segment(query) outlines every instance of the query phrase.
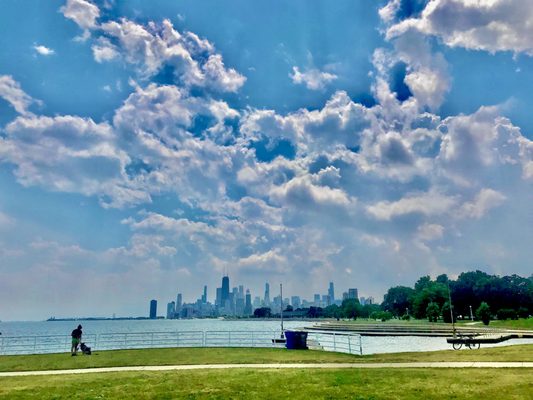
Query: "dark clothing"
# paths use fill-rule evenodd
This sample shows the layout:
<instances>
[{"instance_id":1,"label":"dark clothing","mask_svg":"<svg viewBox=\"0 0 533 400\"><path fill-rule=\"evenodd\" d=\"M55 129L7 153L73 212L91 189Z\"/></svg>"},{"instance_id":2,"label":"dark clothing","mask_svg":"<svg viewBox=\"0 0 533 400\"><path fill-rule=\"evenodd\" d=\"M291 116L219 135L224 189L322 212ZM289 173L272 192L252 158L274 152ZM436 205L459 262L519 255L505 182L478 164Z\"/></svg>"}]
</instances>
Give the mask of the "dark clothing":
<instances>
[{"instance_id":1,"label":"dark clothing","mask_svg":"<svg viewBox=\"0 0 533 400\"><path fill-rule=\"evenodd\" d=\"M82 330L78 328L72 331L71 335L73 339L77 339L80 340L82 336Z\"/></svg>"}]
</instances>

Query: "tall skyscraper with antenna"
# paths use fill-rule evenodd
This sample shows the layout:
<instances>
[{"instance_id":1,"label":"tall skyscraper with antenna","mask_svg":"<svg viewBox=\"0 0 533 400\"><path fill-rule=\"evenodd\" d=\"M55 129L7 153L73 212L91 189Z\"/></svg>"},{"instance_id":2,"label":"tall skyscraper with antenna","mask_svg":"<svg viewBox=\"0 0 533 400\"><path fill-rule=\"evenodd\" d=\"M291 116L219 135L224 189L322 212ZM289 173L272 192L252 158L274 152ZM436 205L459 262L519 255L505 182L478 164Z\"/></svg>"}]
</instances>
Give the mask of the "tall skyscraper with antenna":
<instances>
[{"instance_id":1,"label":"tall skyscraper with antenna","mask_svg":"<svg viewBox=\"0 0 533 400\"><path fill-rule=\"evenodd\" d=\"M264 306L268 307L270 304L270 287L268 281L265 285L264 303Z\"/></svg>"},{"instance_id":2,"label":"tall skyscraper with antenna","mask_svg":"<svg viewBox=\"0 0 533 400\"><path fill-rule=\"evenodd\" d=\"M226 301L229 300L229 278L227 275L222 278L221 297L221 301L223 308L226 304Z\"/></svg>"},{"instance_id":3,"label":"tall skyscraper with antenna","mask_svg":"<svg viewBox=\"0 0 533 400\"><path fill-rule=\"evenodd\" d=\"M335 302L334 289L334 283L332 282L329 283L328 296L329 297L328 302L329 303L328 305L332 304Z\"/></svg>"}]
</instances>

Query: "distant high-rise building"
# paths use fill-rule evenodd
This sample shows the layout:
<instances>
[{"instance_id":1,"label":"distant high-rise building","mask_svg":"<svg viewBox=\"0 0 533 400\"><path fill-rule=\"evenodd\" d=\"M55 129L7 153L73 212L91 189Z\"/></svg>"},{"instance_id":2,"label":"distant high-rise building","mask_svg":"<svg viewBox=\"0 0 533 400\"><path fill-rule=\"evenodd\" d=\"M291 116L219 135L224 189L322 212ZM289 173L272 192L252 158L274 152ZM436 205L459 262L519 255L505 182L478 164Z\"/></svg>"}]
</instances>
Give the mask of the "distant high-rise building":
<instances>
[{"instance_id":1,"label":"distant high-rise building","mask_svg":"<svg viewBox=\"0 0 533 400\"><path fill-rule=\"evenodd\" d=\"M254 298L253 305L254 308L260 308L261 306L261 300L259 296L255 296Z\"/></svg>"},{"instance_id":2,"label":"distant high-rise building","mask_svg":"<svg viewBox=\"0 0 533 400\"><path fill-rule=\"evenodd\" d=\"M251 296L249 289L247 289L246 292L245 298L245 302L244 315L247 316L252 315L253 311L252 305Z\"/></svg>"},{"instance_id":3,"label":"distant high-rise building","mask_svg":"<svg viewBox=\"0 0 533 400\"><path fill-rule=\"evenodd\" d=\"M230 292L229 287L229 278L228 276L224 276L222 279L221 296L221 303L224 307L225 305L227 300L229 300L229 296Z\"/></svg>"},{"instance_id":4,"label":"distant high-rise building","mask_svg":"<svg viewBox=\"0 0 533 400\"><path fill-rule=\"evenodd\" d=\"M240 297L236 299L235 306L235 315L240 317L245 315L245 299Z\"/></svg>"},{"instance_id":5,"label":"distant high-rise building","mask_svg":"<svg viewBox=\"0 0 533 400\"><path fill-rule=\"evenodd\" d=\"M360 296L359 301L361 305L365 305L366 303L366 299L365 297L361 297Z\"/></svg>"},{"instance_id":6,"label":"distant high-rise building","mask_svg":"<svg viewBox=\"0 0 533 400\"><path fill-rule=\"evenodd\" d=\"M216 299L215 304L217 307L221 307L223 306L222 299L222 288L216 288Z\"/></svg>"},{"instance_id":7,"label":"distant high-rise building","mask_svg":"<svg viewBox=\"0 0 533 400\"><path fill-rule=\"evenodd\" d=\"M204 285L203 293L202 298L202 303L207 303L207 285Z\"/></svg>"},{"instance_id":8,"label":"distant high-rise building","mask_svg":"<svg viewBox=\"0 0 533 400\"><path fill-rule=\"evenodd\" d=\"M299 296L292 296L291 298L291 302L293 309L296 309L300 307L301 301Z\"/></svg>"},{"instance_id":9,"label":"distant high-rise building","mask_svg":"<svg viewBox=\"0 0 533 400\"><path fill-rule=\"evenodd\" d=\"M157 315L157 300L151 300L150 303L150 309L149 318L152 319L156 319Z\"/></svg>"},{"instance_id":10,"label":"distant high-rise building","mask_svg":"<svg viewBox=\"0 0 533 400\"><path fill-rule=\"evenodd\" d=\"M358 299L358 289L356 288L351 288L349 289L348 290L348 298L351 299Z\"/></svg>"},{"instance_id":11,"label":"distant high-rise building","mask_svg":"<svg viewBox=\"0 0 533 400\"><path fill-rule=\"evenodd\" d=\"M347 292L343 292L342 297L343 302L344 300L348 299L348 294Z\"/></svg>"},{"instance_id":12,"label":"distant high-rise building","mask_svg":"<svg viewBox=\"0 0 533 400\"><path fill-rule=\"evenodd\" d=\"M329 284L328 294L329 298L329 304L333 304L335 302L334 289L334 284L335 283L331 282Z\"/></svg>"},{"instance_id":13,"label":"distant high-rise building","mask_svg":"<svg viewBox=\"0 0 533 400\"><path fill-rule=\"evenodd\" d=\"M175 311L176 313L175 306L175 302L173 301L167 304L167 314L166 318L169 319L173 319L175 316Z\"/></svg>"},{"instance_id":14,"label":"distant high-rise building","mask_svg":"<svg viewBox=\"0 0 533 400\"><path fill-rule=\"evenodd\" d=\"M182 298L182 294L178 292L176 302L175 308L176 306L176 311L178 314L181 310L183 305Z\"/></svg>"},{"instance_id":15,"label":"distant high-rise building","mask_svg":"<svg viewBox=\"0 0 533 400\"><path fill-rule=\"evenodd\" d=\"M366 304L370 305L375 304L375 301L373 297L371 296L370 296L366 298Z\"/></svg>"},{"instance_id":16,"label":"distant high-rise building","mask_svg":"<svg viewBox=\"0 0 533 400\"><path fill-rule=\"evenodd\" d=\"M325 306L330 305L330 303L329 296L327 295L322 295L322 305Z\"/></svg>"},{"instance_id":17,"label":"distant high-rise building","mask_svg":"<svg viewBox=\"0 0 533 400\"><path fill-rule=\"evenodd\" d=\"M267 308L270 304L270 290L269 283L266 283L265 286L264 303L264 304Z\"/></svg>"},{"instance_id":18,"label":"distant high-rise building","mask_svg":"<svg viewBox=\"0 0 533 400\"><path fill-rule=\"evenodd\" d=\"M314 300L315 306L319 306L320 304L320 294L314 294Z\"/></svg>"},{"instance_id":19,"label":"distant high-rise building","mask_svg":"<svg viewBox=\"0 0 533 400\"><path fill-rule=\"evenodd\" d=\"M275 313L280 312L282 304L282 301L281 296L278 295L273 298L271 303L270 304L271 311Z\"/></svg>"},{"instance_id":20,"label":"distant high-rise building","mask_svg":"<svg viewBox=\"0 0 533 400\"><path fill-rule=\"evenodd\" d=\"M238 296L239 298L243 298L244 300L245 295L244 291L244 287L243 285L239 285L238 290Z\"/></svg>"}]
</instances>

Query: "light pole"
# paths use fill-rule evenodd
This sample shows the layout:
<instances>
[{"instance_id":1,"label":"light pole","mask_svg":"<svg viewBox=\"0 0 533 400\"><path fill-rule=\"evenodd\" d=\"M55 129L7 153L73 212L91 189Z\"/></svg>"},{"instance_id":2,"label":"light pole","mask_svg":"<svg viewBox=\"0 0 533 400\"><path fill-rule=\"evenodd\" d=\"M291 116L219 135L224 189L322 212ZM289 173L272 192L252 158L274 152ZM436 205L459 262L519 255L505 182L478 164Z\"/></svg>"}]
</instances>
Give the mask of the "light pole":
<instances>
[{"instance_id":1,"label":"light pole","mask_svg":"<svg viewBox=\"0 0 533 400\"><path fill-rule=\"evenodd\" d=\"M474 319L472 310L472 306L470 305L469 304L470 314L470 320L473 321Z\"/></svg>"}]
</instances>

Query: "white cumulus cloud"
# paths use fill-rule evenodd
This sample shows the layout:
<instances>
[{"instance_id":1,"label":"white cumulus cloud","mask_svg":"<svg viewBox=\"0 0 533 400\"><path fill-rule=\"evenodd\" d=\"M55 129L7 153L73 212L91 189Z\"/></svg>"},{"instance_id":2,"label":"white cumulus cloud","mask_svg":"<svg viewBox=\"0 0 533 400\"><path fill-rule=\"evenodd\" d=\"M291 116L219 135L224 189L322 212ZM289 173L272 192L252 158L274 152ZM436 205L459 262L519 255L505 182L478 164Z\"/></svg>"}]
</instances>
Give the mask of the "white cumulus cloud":
<instances>
[{"instance_id":1,"label":"white cumulus cloud","mask_svg":"<svg viewBox=\"0 0 533 400\"><path fill-rule=\"evenodd\" d=\"M508 51L533 55L533 43L530 39L533 35L533 8L528 0L433 0L428 2L419 17L409 18L398 22L389 27L387 31L387 38L397 37L410 30L416 30L424 34L439 37L447 46L487 51L492 53L499 51ZM382 18L388 21L392 20L392 5L398 1L390 1L381 11Z\"/></svg>"},{"instance_id":2,"label":"white cumulus cloud","mask_svg":"<svg viewBox=\"0 0 533 400\"><path fill-rule=\"evenodd\" d=\"M9 75L0 75L0 97L7 101L19 114L27 114L29 113L28 109L30 105L36 101L30 96L23 91L19 83L13 79L13 77Z\"/></svg>"},{"instance_id":3,"label":"white cumulus cloud","mask_svg":"<svg viewBox=\"0 0 533 400\"><path fill-rule=\"evenodd\" d=\"M37 53L44 56L49 56L55 54L55 52L54 50L43 45L38 45L34 46L34 48Z\"/></svg>"},{"instance_id":4,"label":"white cumulus cloud","mask_svg":"<svg viewBox=\"0 0 533 400\"><path fill-rule=\"evenodd\" d=\"M289 76L294 84L304 84L308 89L313 90L321 90L325 88L327 84L337 79L336 75L328 72L320 71L319 69L313 68L307 69L302 72L297 66L293 66L293 72Z\"/></svg>"}]
</instances>

